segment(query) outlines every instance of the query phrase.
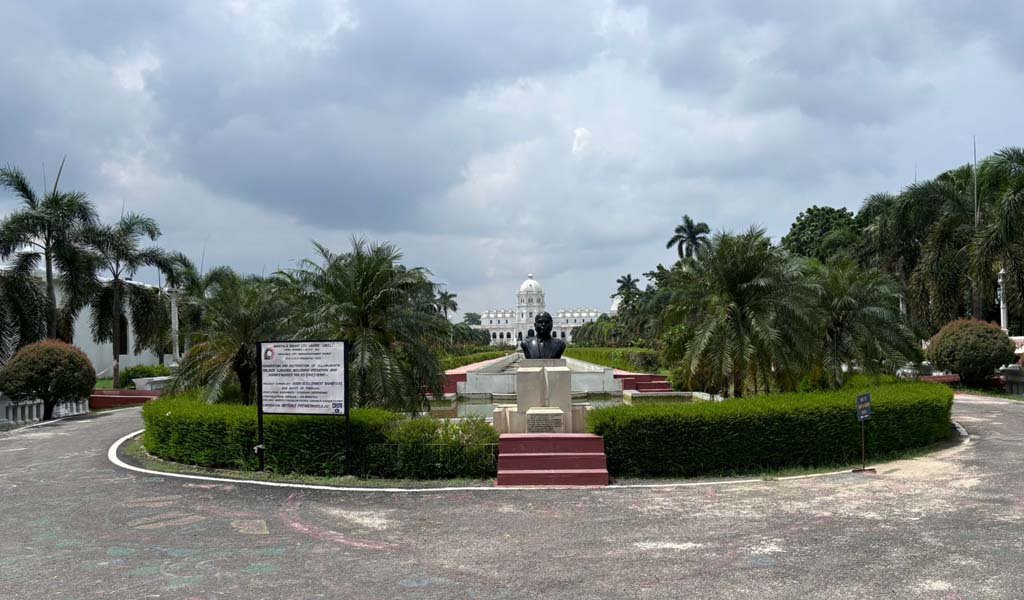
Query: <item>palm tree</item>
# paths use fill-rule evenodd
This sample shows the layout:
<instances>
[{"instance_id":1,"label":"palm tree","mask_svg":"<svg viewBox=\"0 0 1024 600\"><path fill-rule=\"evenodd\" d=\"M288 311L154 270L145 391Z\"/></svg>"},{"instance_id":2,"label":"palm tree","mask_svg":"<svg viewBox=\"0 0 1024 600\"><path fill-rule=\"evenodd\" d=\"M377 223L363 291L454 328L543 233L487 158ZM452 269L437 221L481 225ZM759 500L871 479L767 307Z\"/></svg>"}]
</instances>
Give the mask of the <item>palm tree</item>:
<instances>
[{"instance_id":1,"label":"palm tree","mask_svg":"<svg viewBox=\"0 0 1024 600\"><path fill-rule=\"evenodd\" d=\"M352 391L355 405L381 405L403 410L418 411L426 399L423 388L438 394L441 388L442 370L435 351L447 342L449 325L437 311L423 306L424 290L435 288L426 269L405 267L400 264L401 254L395 246L385 243L369 243L361 239L353 239L351 251L337 255L321 245L316 245L318 260L303 260L296 269L276 275L278 291L294 308L287 325L302 338L346 339L350 344Z\"/></svg>"},{"instance_id":2,"label":"palm tree","mask_svg":"<svg viewBox=\"0 0 1024 600\"><path fill-rule=\"evenodd\" d=\"M222 267L218 272L217 277L207 283L202 295L191 300L201 309L202 326L191 333L193 343L181 360L178 373L170 387L171 392L204 388L207 401L215 402L220 399L226 386L237 380L244 405L255 401L258 359L258 345L260 341L289 338L284 325L289 308L288 303L276 293L270 281L252 276L242 276Z\"/></svg>"},{"instance_id":3,"label":"palm tree","mask_svg":"<svg viewBox=\"0 0 1024 600\"><path fill-rule=\"evenodd\" d=\"M44 289L39 284L38 280L28 274L11 269L0 268L0 365L2 365L22 346L42 339L45 335L46 297Z\"/></svg>"},{"instance_id":4,"label":"palm tree","mask_svg":"<svg viewBox=\"0 0 1024 600\"><path fill-rule=\"evenodd\" d=\"M710 229L705 222L696 223L687 215L683 215L681 224L675 227L674 234L667 243L666 248L677 247L678 254L680 259L698 256L708 246Z\"/></svg>"},{"instance_id":5,"label":"palm tree","mask_svg":"<svg viewBox=\"0 0 1024 600\"><path fill-rule=\"evenodd\" d=\"M457 298L457 294L445 290L439 292L436 302L437 309L444 315L445 319L448 319L449 312L454 312L458 310L458 305L455 299Z\"/></svg>"},{"instance_id":6,"label":"palm tree","mask_svg":"<svg viewBox=\"0 0 1024 600\"><path fill-rule=\"evenodd\" d=\"M704 389L731 390L735 397L743 396L748 385L770 391L773 382L779 387L792 387L809 361L813 326L814 287L808 280L803 262L790 258L771 244L763 229L752 228L743 234L716 233L701 261L685 262L678 276L677 291L669 311L668 325L685 324L686 335L678 340L683 346L673 349L682 370L691 377L704 378Z\"/></svg>"},{"instance_id":7,"label":"palm tree","mask_svg":"<svg viewBox=\"0 0 1024 600\"><path fill-rule=\"evenodd\" d=\"M997 190L991 211L976 238L977 253L972 257L975 272L995 273L1004 268L1007 285L1006 298L1012 308L1019 312L1024 306L1024 148L1013 147L1003 149L982 164L987 167L990 184Z\"/></svg>"},{"instance_id":8,"label":"palm tree","mask_svg":"<svg viewBox=\"0 0 1024 600\"><path fill-rule=\"evenodd\" d=\"M14 267L20 272L31 273L42 262L44 267L46 288L45 320L47 338L56 338L58 334L57 325L58 318L55 285L55 269L62 274L62 285L71 296L88 287L93 273L83 266L76 238L83 228L94 226L96 218L94 207L83 193L57 191L64 164L63 159L52 189L41 198L35 192L22 171L12 166L0 167L0 185L14 192L20 199L23 206L0 221L0 260L15 256Z\"/></svg>"},{"instance_id":9,"label":"palm tree","mask_svg":"<svg viewBox=\"0 0 1024 600\"><path fill-rule=\"evenodd\" d=\"M113 358L113 381L116 388L119 384L119 356L129 350L120 346L124 296L140 292L138 286L127 286L125 281L129 279L143 266L153 266L165 272L172 272L172 265L166 253L157 247L140 248L140 242L144 237L154 242L160 235L160 229L153 219L133 213L122 215L118 222L112 225L97 225L89 228L84 234L84 238L98 272L108 279L97 285L90 301L93 319L92 328L94 338L98 343L111 339ZM133 313L132 317L139 323L148 315ZM70 306L71 313L76 315L81 306Z\"/></svg>"},{"instance_id":10,"label":"palm tree","mask_svg":"<svg viewBox=\"0 0 1024 600\"><path fill-rule=\"evenodd\" d=\"M850 260L842 260L826 265L814 264L811 271L819 290L817 305L822 333L815 359L826 387L839 388L844 380L843 367L852 368L857 367L868 372L893 371L908 363L918 359L920 352L914 336L899 310L899 287L890 277L875 269L863 269Z\"/></svg>"}]
</instances>

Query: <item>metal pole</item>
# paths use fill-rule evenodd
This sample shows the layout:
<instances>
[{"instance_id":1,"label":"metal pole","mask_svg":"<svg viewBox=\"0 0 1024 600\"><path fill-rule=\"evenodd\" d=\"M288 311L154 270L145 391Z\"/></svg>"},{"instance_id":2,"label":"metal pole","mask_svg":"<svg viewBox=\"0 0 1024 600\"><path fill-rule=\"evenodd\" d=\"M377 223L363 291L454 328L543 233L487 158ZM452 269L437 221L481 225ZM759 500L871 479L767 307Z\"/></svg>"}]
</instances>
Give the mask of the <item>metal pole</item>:
<instances>
[{"instance_id":1,"label":"metal pole","mask_svg":"<svg viewBox=\"0 0 1024 600\"><path fill-rule=\"evenodd\" d=\"M866 471L866 440L865 427L865 423L862 419L861 423L862 441L862 470Z\"/></svg>"},{"instance_id":2,"label":"metal pole","mask_svg":"<svg viewBox=\"0 0 1024 600\"><path fill-rule=\"evenodd\" d=\"M258 456L259 466L260 471L265 470L264 424L263 420L262 391L262 343L257 344L257 418L258 438L255 450Z\"/></svg>"}]
</instances>

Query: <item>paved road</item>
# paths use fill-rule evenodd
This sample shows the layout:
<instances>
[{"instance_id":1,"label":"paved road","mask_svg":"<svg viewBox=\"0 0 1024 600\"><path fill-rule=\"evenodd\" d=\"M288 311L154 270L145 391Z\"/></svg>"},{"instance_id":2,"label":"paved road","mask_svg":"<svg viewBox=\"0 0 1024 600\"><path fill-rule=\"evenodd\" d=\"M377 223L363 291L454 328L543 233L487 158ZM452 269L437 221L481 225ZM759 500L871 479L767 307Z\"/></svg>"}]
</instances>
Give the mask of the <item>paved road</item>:
<instances>
[{"instance_id":1,"label":"paved road","mask_svg":"<svg viewBox=\"0 0 1024 600\"><path fill-rule=\"evenodd\" d=\"M0 598L572 598L1020 598L1024 593L1024 468L1024 403L964 398L956 402L956 416L973 434L973 441L925 458L886 465L874 479L848 474L804 480L667 489L574 490L405 494L316 492L197 482L125 472L108 463L105 452L114 439L141 426L138 410L108 413L0 435Z\"/></svg>"}]
</instances>

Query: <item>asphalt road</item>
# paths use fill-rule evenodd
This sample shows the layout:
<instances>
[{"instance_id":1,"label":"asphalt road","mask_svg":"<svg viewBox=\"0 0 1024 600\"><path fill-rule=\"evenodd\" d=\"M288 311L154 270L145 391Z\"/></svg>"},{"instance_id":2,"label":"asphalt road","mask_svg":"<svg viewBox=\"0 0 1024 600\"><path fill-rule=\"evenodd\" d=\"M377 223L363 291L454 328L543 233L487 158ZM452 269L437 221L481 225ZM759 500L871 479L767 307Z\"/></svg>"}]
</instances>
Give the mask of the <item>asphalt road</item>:
<instances>
[{"instance_id":1,"label":"asphalt road","mask_svg":"<svg viewBox=\"0 0 1024 600\"><path fill-rule=\"evenodd\" d=\"M972 433L972 441L924 458L883 465L875 477L845 474L808 479L665 489L473 491L402 494L304 491L190 481L123 471L106 460L107 448L119 437L141 427L138 410L105 413L0 435L0 599L100 598L648 598L1019 598L1024 596L1024 404L988 399L957 399L955 417Z\"/></svg>"}]
</instances>

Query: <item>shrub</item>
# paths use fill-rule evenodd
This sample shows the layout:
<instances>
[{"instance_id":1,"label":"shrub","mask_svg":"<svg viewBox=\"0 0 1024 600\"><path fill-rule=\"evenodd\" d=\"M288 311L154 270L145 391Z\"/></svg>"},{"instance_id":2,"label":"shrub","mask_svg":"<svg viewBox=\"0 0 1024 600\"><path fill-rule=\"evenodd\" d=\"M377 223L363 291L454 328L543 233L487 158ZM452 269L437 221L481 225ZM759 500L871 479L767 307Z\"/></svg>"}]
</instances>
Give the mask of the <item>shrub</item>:
<instances>
[{"instance_id":1,"label":"shrub","mask_svg":"<svg viewBox=\"0 0 1024 600\"><path fill-rule=\"evenodd\" d=\"M458 423L440 421L427 417L402 421L400 415L379 409L354 409L351 414L351 424L347 427L343 418L325 416L264 416L266 467L275 472L330 476L351 475L414 478L473 477L493 476L496 471L497 432L482 419L468 419ZM206 404L198 392L160 399L146 404L142 411L146 427L143 442L148 452L164 459L207 467L253 470L259 465L253 449L257 442L257 417L255 407L229 404Z\"/></svg>"},{"instance_id":2,"label":"shrub","mask_svg":"<svg viewBox=\"0 0 1024 600\"><path fill-rule=\"evenodd\" d=\"M168 366L162 365L136 365L120 371L120 388L134 389L133 379L142 378L166 376L170 376L172 372Z\"/></svg>"},{"instance_id":3,"label":"shrub","mask_svg":"<svg viewBox=\"0 0 1024 600\"><path fill-rule=\"evenodd\" d=\"M927 351L928 359L939 368L958 374L963 382L969 385L982 385L995 374L998 367L1015 362L1014 346L1007 334L994 324L973 320L957 320L947 324L932 338Z\"/></svg>"},{"instance_id":4,"label":"shrub","mask_svg":"<svg viewBox=\"0 0 1024 600\"><path fill-rule=\"evenodd\" d=\"M0 391L16 402L38 399L44 402L44 421L52 418L53 409L59 402L67 400L80 400L89 396L92 392L96 382L96 375L93 367L87 356L78 348L57 340L48 340L24 346L0 371Z\"/></svg>"},{"instance_id":5,"label":"shrub","mask_svg":"<svg viewBox=\"0 0 1024 600\"><path fill-rule=\"evenodd\" d=\"M498 350L496 351L489 351L457 356L447 356L441 360L442 367L445 371L474 363L506 356L511 353L507 350Z\"/></svg>"},{"instance_id":6,"label":"shrub","mask_svg":"<svg viewBox=\"0 0 1024 600\"><path fill-rule=\"evenodd\" d=\"M765 396L711 403L622 406L595 410L588 416L588 430L604 437L610 473L620 476L689 476L792 467L808 467L850 464L860 458L860 427L856 418L855 397L867 388L847 388L830 392ZM867 453L874 457L929 445L951 436L952 391L938 384L914 382L872 386L873 417L867 422Z\"/></svg>"},{"instance_id":7,"label":"shrub","mask_svg":"<svg viewBox=\"0 0 1024 600\"><path fill-rule=\"evenodd\" d=\"M661 363L659 353L651 349L643 348L619 348L581 347L569 346L565 352L565 356L592 363L632 372L649 373L658 372Z\"/></svg>"}]
</instances>

